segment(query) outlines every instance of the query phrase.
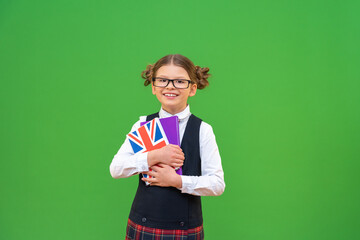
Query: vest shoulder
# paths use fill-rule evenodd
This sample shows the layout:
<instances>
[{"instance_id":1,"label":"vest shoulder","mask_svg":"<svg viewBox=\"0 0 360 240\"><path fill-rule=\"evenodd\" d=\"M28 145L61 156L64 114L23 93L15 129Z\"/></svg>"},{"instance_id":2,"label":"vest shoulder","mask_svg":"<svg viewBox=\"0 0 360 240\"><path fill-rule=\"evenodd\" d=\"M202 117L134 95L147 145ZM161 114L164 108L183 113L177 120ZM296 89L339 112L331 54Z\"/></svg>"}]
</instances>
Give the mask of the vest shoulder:
<instances>
[{"instance_id":1,"label":"vest shoulder","mask_svg":"<svg viewBox=\"0 0 360 240\"><path fill-rule=\"evenodd\" d=\"M146 116L145 117L146 120L149 121L157 117L159 117L159 112L155 112L157 113L153 113Z\"/></svg>"},{"instance_id":2,"label":"vest shoulder","mask_svg":"<svg viewBox=\"0 0 360 240\"><path fill-rule=\"evenodd\" d=\"M205 133L212 133L213 135L213 129L211 125L200 118L196 116L193 114L192 114L195 119L197 119L197 121L200 121L200 135L203 135Z\"/></svg>"},{"instance_id":3,"label":"vest shoulder","mask_svg":"<svg viewBox=\"0 0 360 240\"><path fill-rule=\"evenodd\" d=\"M202 121L200 127L200 131L205 132L213 132L213 130L212 126L208 123L204 121Z\"/></svg>"},{"instance_id":4,"label":"vest shoulder","mask_svg":"<svg viewBox=\"0 0 360 240\"><path fill-rule=\"evenodd\" d=\"M201 126L204 121L203 120L203 119L193 114L191 114L191 116L193 119L195 121L200 123Z\"/></svg>"}]
</instances>

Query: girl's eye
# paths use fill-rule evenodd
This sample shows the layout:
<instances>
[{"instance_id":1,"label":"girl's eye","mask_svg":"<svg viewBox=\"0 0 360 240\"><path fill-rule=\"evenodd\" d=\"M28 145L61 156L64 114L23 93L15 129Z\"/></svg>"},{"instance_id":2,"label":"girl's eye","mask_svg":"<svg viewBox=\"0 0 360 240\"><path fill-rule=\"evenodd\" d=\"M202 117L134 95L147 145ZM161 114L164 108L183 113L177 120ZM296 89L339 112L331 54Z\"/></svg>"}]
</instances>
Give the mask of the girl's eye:
<instances>
[{"instance_id":1,"label":"girl's eye","mask_svg":"<svg viewBox=\"0 0 360 240\"><path fill-rule=\"evenodd\" d=\"M158 79L157 78L158 82L163 83L167 82L167 79Z\"/></svg>"},{"instance_id":2,"label":"girl's eye","mask_svg":"<svg viewBox=\"0 0 360 240\"><path fill-rule=\"evenodd\" d=\"M184 84L186 82L183 80L176 80L176 83L180 84Z\"/></svg>"}]
</instances>

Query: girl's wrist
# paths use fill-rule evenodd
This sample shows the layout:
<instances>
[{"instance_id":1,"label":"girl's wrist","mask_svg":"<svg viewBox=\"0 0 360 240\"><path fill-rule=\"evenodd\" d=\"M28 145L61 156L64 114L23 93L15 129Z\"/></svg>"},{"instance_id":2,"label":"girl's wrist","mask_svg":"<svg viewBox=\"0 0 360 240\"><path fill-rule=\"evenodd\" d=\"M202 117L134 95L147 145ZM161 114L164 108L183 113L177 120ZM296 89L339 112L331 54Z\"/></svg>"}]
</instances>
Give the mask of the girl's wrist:
<instances>
[{"instance_id":1,"label":"girl's wrist","mask_svg":"<svg viewBox=\"0 0 360 240\"><path fill-rule=\"evenodd\" d=\"M158 154L158 149L154 150L153 150L149 152L148 151L147 158L148 166L150 167L156 165L158 163L157 159L159 159Z\"/></svg>"},{"instance_id":2,"label":"girl's wrist","mask_svg":"<svg viewBox=\"0 0 360 240\"><path fill-rule=\"evenodd\" d=\"M154 165L153 163L154 159L154 153L153 152L155 151L150 151L149 153L148 151L147 158L148 166L150 167Z\"/></svg>"},{"instance_id":3,"label":"girl's wrist","mask_svg":"<svg viewBox=\"0 0 360 240\"><path fill-rule=\"evenodd\" d=\"M182 179L180 175L176 174L176 177L174 183L174 187L178 188L178 189L182 188Z\"/></svg>"}]
</instances>

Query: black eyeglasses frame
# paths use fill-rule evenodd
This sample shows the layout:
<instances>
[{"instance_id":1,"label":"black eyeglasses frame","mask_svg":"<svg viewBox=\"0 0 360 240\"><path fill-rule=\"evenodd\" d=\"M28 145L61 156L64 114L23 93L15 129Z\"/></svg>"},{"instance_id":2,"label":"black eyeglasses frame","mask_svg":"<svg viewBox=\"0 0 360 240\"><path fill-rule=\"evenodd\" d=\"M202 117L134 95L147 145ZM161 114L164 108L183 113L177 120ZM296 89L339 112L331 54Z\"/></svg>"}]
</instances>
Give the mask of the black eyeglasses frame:
<instances>
[{"instance_id":1,"label":"black eyeglasses frame","mask_svg":"<svg viewBox=\"0 0 360 240\"><path fill-rule=\"evenodd\" d=\"M191 80L185 79L170 79L158 77L154 77L152 78L153 86L158 87L164 88L168 86L171 81L173 83L171 84L175 87L173 88L180 89L185 89L189 88L190 84L193 83ZM176 87L174 81L175 81L178 80L187 81L188 83L187 87L185 88L180 88ZM168 81L166 85L164 86L156 86L155 84L155 80L158 79L166 80Z\"/></svg>"}]
</instances>

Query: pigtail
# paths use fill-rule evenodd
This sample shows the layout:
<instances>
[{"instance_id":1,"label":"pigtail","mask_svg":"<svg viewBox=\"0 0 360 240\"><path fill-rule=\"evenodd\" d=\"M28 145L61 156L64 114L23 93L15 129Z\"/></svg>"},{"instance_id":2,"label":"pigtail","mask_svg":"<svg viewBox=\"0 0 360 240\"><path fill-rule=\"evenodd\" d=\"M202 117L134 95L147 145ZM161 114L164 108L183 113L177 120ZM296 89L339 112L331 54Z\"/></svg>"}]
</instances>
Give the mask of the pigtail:
<instances>
[{"instance_id":1,"label":"pigtail","mask_svg":"<svg viewBox=\"0 0 360 240\"><path fill-rule=\"evenodd\" d=\"M210 74L208 74L209 69L210 68L206 67L203 68L199 66L195 66L196 70L196 76L198 81L197 82L197 88L199 89L203 89L209 85L209 83L207 79L212 75Z\"/></svg>"},{"instance_id":2,"label":"pigtail","mask_svg":"<svg viewBox=\"0 0 360 240\"><path fill-rule=\"evenodd\" d=\"M144 80L145 78L144 85L147 86L150 84L151 84L153 75L153 71L154 65L150 64L148 66L147 64L146 70L142 71L141 76Z\"/></svg>"}]
</instances>

